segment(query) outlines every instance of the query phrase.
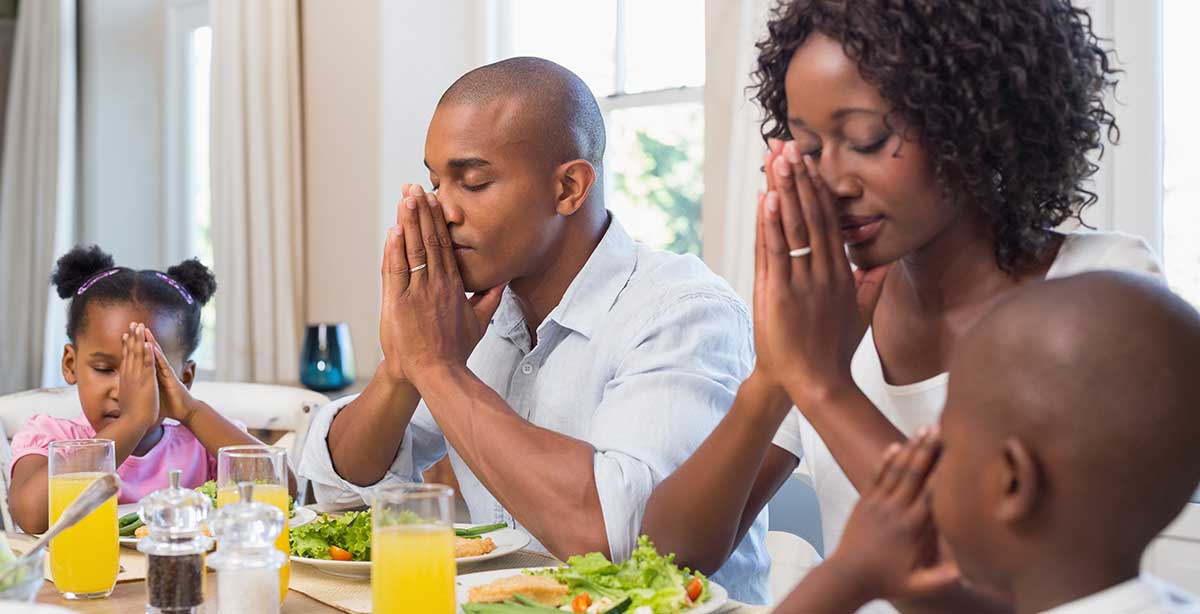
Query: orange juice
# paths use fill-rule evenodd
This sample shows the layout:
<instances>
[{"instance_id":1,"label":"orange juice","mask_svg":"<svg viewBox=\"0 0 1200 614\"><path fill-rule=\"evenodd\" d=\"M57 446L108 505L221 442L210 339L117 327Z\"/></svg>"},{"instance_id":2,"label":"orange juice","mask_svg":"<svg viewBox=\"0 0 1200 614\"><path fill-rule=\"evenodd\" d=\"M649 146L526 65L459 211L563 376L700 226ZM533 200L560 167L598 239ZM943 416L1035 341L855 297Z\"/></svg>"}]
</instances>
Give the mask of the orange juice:
<instances>
[{"instance_id":1,"label":"orange juice","mask_svg":"<svg viewBox=\"0 0 1200 614\"><path fill-rule=\"evenodd\" d=\"M456 564L454 557L454 533L451 527L395 525L375 528L373 532L371 585L373 598L373 611L377 614L406 614L418 612L425 614L453 614L456 610L455 587Z\"/></svg>"},{"instance_id":2,"label":"orange juice","mask_svg":"<svg viewBox=\"0 0 1200 614\"><path fill-rule=\"evenodd\" d=\"M119 569L119 550L117 512L117 497L114 496L74 526L67 529L51 540L49 548L52 580L59 591L70 597L88 597L107 596L113 589ZM105 474L88 472L56 475L49 478L49 519L51 526L88 485Z\"/></svg>"},{"instance_id":3,"label":"orange juice","mask_svg":"<svg viewBox=\"0 0 1200 614\"><path fill-rule=\"evenodd\" d=\"M253 488L253 496L255 501L274 506L282 511L286 520L288 512L289 493L286 486L271 484L255 484ZM280 600L281 604L286 595L290 574L290 547L288 522L285 521L283 529L276 541L276 546L287 558L283 566L280 570ZM218 489L217 503L218 507L237 502L241 499L235 486Z\"/></svg>"}]
</instances>

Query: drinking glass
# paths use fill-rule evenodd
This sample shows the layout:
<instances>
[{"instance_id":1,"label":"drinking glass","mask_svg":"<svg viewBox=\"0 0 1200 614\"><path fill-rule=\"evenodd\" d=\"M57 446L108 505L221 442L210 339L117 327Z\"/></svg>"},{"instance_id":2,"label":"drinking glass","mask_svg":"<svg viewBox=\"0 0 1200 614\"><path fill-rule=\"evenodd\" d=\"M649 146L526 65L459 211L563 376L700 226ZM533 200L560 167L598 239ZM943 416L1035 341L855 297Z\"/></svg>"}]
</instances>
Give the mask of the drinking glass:
<instances>
[{"instance_id":1,"label":"drinking glass","mask_svg":"<svg viewBox=\"0 0 1200 614\"><path fill-rule=\"evenodd\" d=\"M289 501L286 449L261 445L239 445L223 447L218 450L218 485L217 508L240 500L237 485L240 481L254 483L253 500L277 507L288 519ZM280 600L281 604L286 595L290 573L290 556L280 570ZM290 552L288 524L286 520L283 529L276 540L276 546L287 558Z\"/></svg>"},{"instance_id":2,"label":"drinking glass","mask_svg":"<svg viewBox=\"0 0 1200 614\"><path fill-rule=\"evenodd\" d=\"M119 548L117 514L117 497L115 495L72 527L67 529L51 540L49 548L52 581L63 596L69 599L91 599L108 597L113 590L119 569ZM48 454L49 498L49 521L52 526L67 508L91 483L105 475L115 473L115 443L106 439L59 440L50 444Z\"/></svg>"},{"instance_id":3,"label":"drinking glass","mask_svg":"<svg viewBox=\"0 0 1200 614\"><path fill-rule=\"evenodd\" d=\"M377 614L396 614L420 612L424 614L452 614L456 611L455 586L456 564L454 554L455 537L452 520L455 490L444 485L432 484L401 484L381 488L374 493L373 508L372 561L371 581L373 600L373 611Z\"/></svg>"}]
</instances>

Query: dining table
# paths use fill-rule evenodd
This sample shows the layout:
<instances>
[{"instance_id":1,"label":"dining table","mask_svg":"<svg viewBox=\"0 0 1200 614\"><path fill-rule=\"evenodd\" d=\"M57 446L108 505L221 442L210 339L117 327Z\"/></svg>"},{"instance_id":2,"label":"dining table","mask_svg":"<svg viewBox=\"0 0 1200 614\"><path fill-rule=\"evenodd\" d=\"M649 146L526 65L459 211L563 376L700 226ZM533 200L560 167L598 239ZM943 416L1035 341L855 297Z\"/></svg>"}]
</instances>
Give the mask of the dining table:
<instances>
[{"instance_id":1,"label":"dining table","mask_svg":"<svg viewBox=\"0 0 1200 614\"><path fill-rule=\"evenodd\" d=\"M338 578L325 574L299 562L293 562L291 580L280 610L282 614L326 614L340 612L354 614L369 611L369 581ZM37 594L36 603L55 605L71 611L93 614L121 614L144 611L147 600L146 582L143 573L139 574L136 568L144 569L144 554L122 546L121 554L122 572L111 595L107 598L90 600L68 600L61 595L50 580L46 581ZM533 550L521 550L506 556L459 569L460 574L507 569L520 570L528 567L553 565L559 563L552 556ZM771 608L743 604L730 600L719 614L767 614ZM205 603L215 604L216 577L213 571L208 571L205 585ZM346 508L315 504L308 507L319 513L335 513Z\"/></svg>"}]
</instances>

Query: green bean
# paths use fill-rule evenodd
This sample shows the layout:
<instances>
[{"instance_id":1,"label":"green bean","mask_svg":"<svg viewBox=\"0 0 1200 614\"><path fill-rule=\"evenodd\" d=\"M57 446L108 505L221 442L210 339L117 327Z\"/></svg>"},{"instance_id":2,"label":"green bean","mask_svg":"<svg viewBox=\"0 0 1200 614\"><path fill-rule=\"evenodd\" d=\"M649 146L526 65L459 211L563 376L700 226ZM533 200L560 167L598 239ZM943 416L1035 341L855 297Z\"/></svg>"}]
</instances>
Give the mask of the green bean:
<instances>
[{"instance_id":1,"label":"green bean","mask_svg":"<svg viewBox=\"0 0 1200 614\"><path fill-rule=\"evenodd\" d=\"M507 523L498 523L494 524L486 525L464 529L455 529L455 533L458 537L471 538L476 538L484 534L508 527Z\"/></svg>"}]
</instances>

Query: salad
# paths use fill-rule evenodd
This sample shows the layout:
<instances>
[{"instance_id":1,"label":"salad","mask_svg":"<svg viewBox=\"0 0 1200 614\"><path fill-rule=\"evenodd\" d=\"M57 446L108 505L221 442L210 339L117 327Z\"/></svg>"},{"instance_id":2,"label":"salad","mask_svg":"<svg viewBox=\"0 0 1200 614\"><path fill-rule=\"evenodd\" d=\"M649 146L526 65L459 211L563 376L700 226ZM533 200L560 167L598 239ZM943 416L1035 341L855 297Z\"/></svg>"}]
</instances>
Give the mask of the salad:
<instances>
[{"instance_id":1,"label":"salad","mask_svg":"<svg viewBox=\"0 0 1200 614\"><path fill-rule=\"evenodd\" d=\"M118 518L119 536L124 537L142 537L143 535L138 533L138 529L143 529L144 525L137 512L132 512ZM214 509L217 507L217 486L215 480L210 480L194 489L210 498ZM288 502L288 519L293 518L295 514L295 499L289 495Z\"/></svg>"},{"instance_id":2,"label":"salad","mask_svg":"<svg viewBox=\"0 0 1200 614\"><path fill-rule=\"evenodd\" d=\"M295 556L315 559L352 561L369 561L371 549L371 515L369 511L356 512L352 511L339 516L324 514L312 522L290 530L290 553Z\"/></svg>"},{"instance_id":3,"label":"salad","mask_svg":"<svg viewBox=\"0 0 1200 614\"><path fill-rule=\"evenodd\" d=\"M675 566L673 554L660 555L648 537L642 536L630 558L622 563L612 563L602 554L596 552L570 557L565 565L556 569L524 572L529 576L551 578L567 588L565 595L552 604L542 603L517 592L501 602L466 604L462 606L465 614L546 614L565 611L581 614L680 614L711 599L710 583L703 574ZM471 590L473 603L477 596L489 593L487 586Z\"/></svg>"},{"instance_id":4,"label":"salad","mask_svg":"<svg viewBox=\"0 0 1200 614\"><path fill-rule=\"evenodd\" d=\"M372 521L371 510L347 512L339 516L324 514L311 523L290 529L290 551L293 556L313 559L366 562L370 561ZM477 540L485 534L509 526L503 523L454 530L458 539ZM419 517L412 515L413 521L420 521Z\"/></svg>"}]
</instances>

